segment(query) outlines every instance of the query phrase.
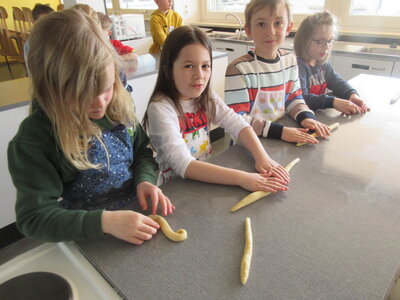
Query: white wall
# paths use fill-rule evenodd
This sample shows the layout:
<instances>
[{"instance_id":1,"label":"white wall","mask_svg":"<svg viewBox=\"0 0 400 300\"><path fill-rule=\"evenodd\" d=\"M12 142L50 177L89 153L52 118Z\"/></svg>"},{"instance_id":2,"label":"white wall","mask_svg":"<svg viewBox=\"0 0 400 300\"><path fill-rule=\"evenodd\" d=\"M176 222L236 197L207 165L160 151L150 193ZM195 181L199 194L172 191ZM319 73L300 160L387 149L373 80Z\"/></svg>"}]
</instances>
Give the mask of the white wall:
<instances>
[{"instance_id":1,"label":"white wall","mask_svg":"<svg viewBox=\"0 0 400 300\"><path fill-rule=\"evenodd\" d=\"M105 5L104 4L103 0L77 0L64 0L65 9L66 8L68 8L76 4L86 4L92 7L95 11L99 12L106 13Z\"/></svg>"},{"instance_id":2,"label":"white wall","mask_svg":"<svg viewBox=\"0 0 400 300\"><path fill-rule=\"evenodd\" d=\"M174 3L175 11L177 11L182 17L185 25L188 25L193 22L200 22L201 12L201 1L195 0L175 0Z\"/></svg>"}]
</instances>

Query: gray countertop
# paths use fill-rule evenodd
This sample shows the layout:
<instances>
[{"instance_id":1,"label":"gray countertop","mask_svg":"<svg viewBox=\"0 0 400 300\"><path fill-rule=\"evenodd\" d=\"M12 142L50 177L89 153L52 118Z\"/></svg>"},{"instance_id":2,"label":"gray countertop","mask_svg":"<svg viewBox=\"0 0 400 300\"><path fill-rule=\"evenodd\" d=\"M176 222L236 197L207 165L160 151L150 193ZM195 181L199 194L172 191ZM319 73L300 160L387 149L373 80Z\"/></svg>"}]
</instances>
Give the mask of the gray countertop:
<instances>
[{"instance_id":1,"label":"gray countertop","mask_svg":"<svg viewBox=\"0 0 400 300\"><path fill-rule=\"evenodd\" d=\"M215 185L180 179L174 180L161 188L177 208L167 219L174 229L185 228L189 238L181 243L170 242L160 233L141 246L130 245L111 236L78 242L80 248L100 271L116 285L128 299L362 299L383 299L400 262L400 196L398 150L400 146L400 102L390 105L390 101L399 91L400 79L361 75L351 81L372 109L369 113L348 118L331 109L318 112L318 118L328 124L339 122L340 126L329 139L318 144L299 147L282 141L261 139L271 157L283 165L299 156L300 162L292 170L289 191L274 194L234 213L230 213L229 208L249 193L238 187ZM210 159L212 163L250 171L254 171L254 161L243 147L236 145ZM254 249L249 279L245 286L241 285L239 276L240 262L244 245L244 222L246 215L252 219ZM285 119L285 124L293 124L293 120Z\"/></svg>"},{"instance_id":2,"label":"gray countertop","mask_svg":"<svg viewBox=\"0 0 400 300\"><path fill-rule=\"evenodd\" d=\"M128 72L127 75L127 79L130 80L150 75L156 73L158 73L159 63L159 55L146 54L138 56L138 60L137 69L133 72ZM224 52L214 51L212 53L213 59L216 59L222 57L227 56L228 55Z\"/></svg>"}]
</instances>

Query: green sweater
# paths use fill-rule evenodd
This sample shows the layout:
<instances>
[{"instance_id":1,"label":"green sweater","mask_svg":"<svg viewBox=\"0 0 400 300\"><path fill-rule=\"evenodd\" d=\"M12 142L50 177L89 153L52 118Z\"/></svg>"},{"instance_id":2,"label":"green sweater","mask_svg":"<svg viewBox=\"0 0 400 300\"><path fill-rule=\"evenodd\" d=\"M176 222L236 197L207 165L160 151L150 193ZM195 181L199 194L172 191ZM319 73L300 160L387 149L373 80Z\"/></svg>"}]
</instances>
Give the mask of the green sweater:
<instances>
[{"instance_id":1,"label":"green sweater","mask_svg":"<svg viewBox=\"0 0 400 300\"><path fill-rule=\"evenodd\" d=\"M57 142L51 121L40 107L22 122L16 135L9 144L8 151L8 163L11 176L17 191L16 211L17 227L23 234L33 239L51 242L74 240L79 240L103 235L101 220L102 210L68 210L59 206L58 199L62 197L65 186L71 183L77 178L79 171L68 162ZM149 140L141 125L137 124L133 131L132 139L134 158L131 168L134 186L143 181L156 183L156 164L153 158L152 150L148 148ZM114 125L104 118L95 122L103 129L111 129Z\"/></svg>"}]
</instances>

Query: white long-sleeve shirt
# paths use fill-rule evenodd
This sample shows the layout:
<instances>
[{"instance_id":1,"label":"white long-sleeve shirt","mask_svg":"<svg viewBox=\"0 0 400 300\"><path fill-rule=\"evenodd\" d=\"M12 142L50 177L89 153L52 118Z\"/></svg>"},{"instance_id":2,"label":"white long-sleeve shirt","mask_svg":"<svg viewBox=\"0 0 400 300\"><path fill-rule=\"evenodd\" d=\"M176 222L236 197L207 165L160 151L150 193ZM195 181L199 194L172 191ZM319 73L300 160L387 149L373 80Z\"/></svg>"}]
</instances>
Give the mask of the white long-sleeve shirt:
<instances>
[{"instance_id":1,"label":"white long-sleeve shirt","mask_svg":"<svg viewBox=\"0 0 400 300\"><path fill-rule=\"evenodd\" d=\"M157 153L156 160L160 168L160 175L159 182L166 182L176 174L184 178L188 166L191 161L195 159L206 159L212 151L209 138L210 126L211 123L204 112L196 111L195 99L180 101L181 106L186 119L181 121L172 99L166 98L149 104L148 111L148 131L151 143L154 149ZM250 125L239 115L229 108L217 94L212 95L216 105L216 111L215 118L212 123L221 127L236 140L241 130ZM186 128L182 125L186 122Z\"/></svg>"}]
</instances>

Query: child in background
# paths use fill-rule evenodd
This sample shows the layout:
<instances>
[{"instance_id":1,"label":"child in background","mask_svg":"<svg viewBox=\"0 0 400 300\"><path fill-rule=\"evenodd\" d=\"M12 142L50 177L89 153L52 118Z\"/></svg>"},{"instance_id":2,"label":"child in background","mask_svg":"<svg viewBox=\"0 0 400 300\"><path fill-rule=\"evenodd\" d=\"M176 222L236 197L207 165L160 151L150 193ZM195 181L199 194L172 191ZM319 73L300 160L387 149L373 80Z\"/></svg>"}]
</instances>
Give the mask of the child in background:
<instances>
[{"instance_id":1,"label":"child in background","mask_svg":"<svg viewBox=\"0 0 400 300\"><path fill-rule=\"evenodd\" d=\"M129 46L125 45L121 42L117 40L114 40L110 39L110 41L119 54L125 61L136 60L137 62L137 55L135 49ZM100 12L98 12L99 21L106 36L108 38L110 37L112 33L111 29L112 25L112 21L110 17L107 15Z\"/></svg>"},{"instance_id":2,"label":"child in background","mask_svg":"<svg viewBox=\"0 0 400 300\"><path fill-rule=\"evenodd\" d=\"M253 127L258 136L280 139L290 142L319 143L315 138L308 134L309 130L315 130L319 136L325 138L330 134L327 126L317 121L313 113L305 103L301 93L296 60L294 55L278 48L290 32L293 25L289 4L287 0L252 0L247 4L245 12L245 30L248 36L254 40L255 50L236 59L228 67L226 73L225 102L238 113L242 114ZM304 128L287 127L275 122L285 116L285 111Z\"/></svg>"},{"instance_id":3,"label":"child in background","mask_svg":"<svg viewBox=\"0 0 400 300\"><path fill-rule=\"evenodd\" d=\"M366 113L369 109L360 98L355 89L352 88L348 82L341 78L339 74L335 73L331 65L327 60L331 50L336 40L337 29L335 17L330 12L319 12L305 18L297 30L294 41L294 47L298 61L300 81L304 98L308 106L313 110L329 108L333 108L345 114ZM326 94L327 88L331 90L335 96Z\"/></svg>"},{"instance_id":4,"label":"child in background","mask_svg":"<svg viewBox=\"0 0 400 300\"><path fill-rule=\"evenodd\" d=\"M22 122L16 135L9 144L8 151L9 170L17 191L16 213L18 229L25 235L34 239L52 242L83 239L100 236L106 233L135 244L151 239L160 226L148 217L130 210L120 210L138 197L139 203L145 211L148 207L147 198L151 198L153 214L160 203L164 215L171 214L174 208L170 201L155 184L156 178L155 172L156 166L151 151L148 147L148 138L136 119L130 95L123 88L116 72L122 62L94 19L75 9L66 9L49 15L35 24L29 39L31 46L29 57L35 107L32 113Z\"/></svg>"},{"instance_id":5,"label":"child in background","mask_svg":"<svg viewBox=\"0 0 400 300\"><path fill-rule=\"evenodd\" d=\"M273 192L286 190L289 177L287 171L269 157L251 127L246 123L242 117L226 106L216 93L212 93L209 87L210 83L212 56L211 45L206 35L198 27L184 26L174 30L167 38L161 53L158 79L143 121L144 125L148 130L152 146L157 153L156 159L160 167L160 178L165 183L176 174L182 177L207 182L230 185L237 185L251 191L266 191ZM225 129L229 134L239 139L252 154L256 162L256 168L259 173L250 173L210 164L200 160L207 157L212 152L209 137L209 130L211 122Z\"/></svg>"},{"instance_id":6,"label":"child in background","mask_svg":"<svg viewBox=\"0 0 400 300\"><path fill-rule=\"evenodd\" d=\"M121 42L117 40L113 40L109 39L112 33L111 29L112 25L112 21L108 15L98 12L98 18L103 31L106 38L110 40L111 43L122 58L125 64L124 71L121 71L120 76L121 81L124 86L129 93L133 91L132 87L128 84L125 72L132 72L136 71L138 62L137 57L136 51L131 47L125 45Z\"/></svg>"},{"instance_id":7,"label":"child in background","mask_svg":"<svg viewBox=\"0 0 400 300\"><path fill-rule=\"evenodd\" d=\"M158 7L158 9L153 12L151 16L150 23L150 28L153 41L153 44L150 46L149 51L150 54L155 54L160 52L167 37L171 31L178 27L182 26L182 17L176 12L172 10L173 0L154 0Z\"/></svg>"},{"instance_id":8,"label":"child in background","mask_svg":"<svg viewBox=\"0 0 400 300\"><path fill-rule=\"evenodd\" d=\"M36 4L33 9L32 11L32 15L34 23L35 23L41 18L47 15L55 10L48 5L40 4ZM28 63L28 59L27 61L29 49L29 43L27 40L24 44L24 58L28 72L29 74Z\"/></svg>"},{"instance_id":9,"label":"child in background","mask_svg":"<svg viewBox=\"0 0 400 300\"><path fill-rule=\"evenodd\" d=\"M36 4L32 10L32 14L33 20L35 23L40 18L54 11L55 10L48 5L40 4Z\"/></svg>"}]
</instances>

